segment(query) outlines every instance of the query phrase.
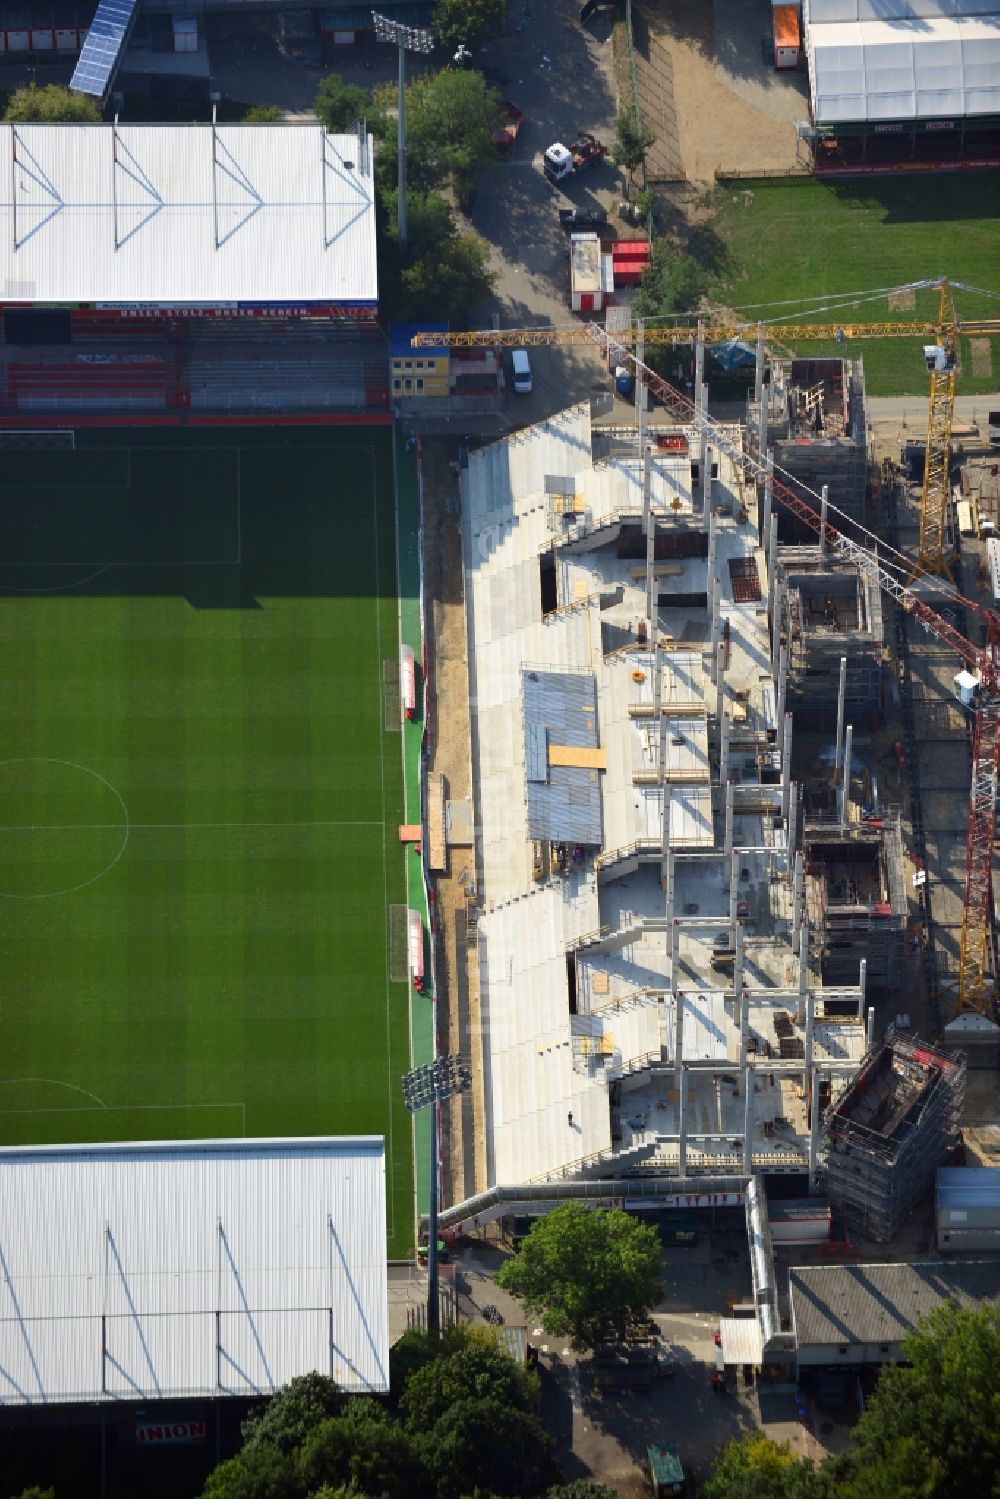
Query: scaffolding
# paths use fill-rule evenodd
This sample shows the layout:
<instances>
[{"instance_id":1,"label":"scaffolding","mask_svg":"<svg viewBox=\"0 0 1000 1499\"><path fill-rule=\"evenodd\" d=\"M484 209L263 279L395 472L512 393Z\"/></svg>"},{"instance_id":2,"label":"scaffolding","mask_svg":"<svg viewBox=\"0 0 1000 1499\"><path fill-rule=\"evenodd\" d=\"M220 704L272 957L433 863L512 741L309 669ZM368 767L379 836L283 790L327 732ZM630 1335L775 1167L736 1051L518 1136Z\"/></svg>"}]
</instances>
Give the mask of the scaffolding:
<instances>
[{"instance_id":1,"label":"scaffolding","mask_svg":"<svg viewBox=\"0 0 1000 1499\"><path fill-rule=\"evenodd\" d=\"M891 1242L906 1216L929 1188L936 1170L958 1144L964 1095L966 1062L963 1054L929 1045L911 1036L892 1031L867 1055L859 1071L835 1100L824 1117L826 1190L833 1209L848 1224L878 1243Z\"/></svg>"},{"instance_id":2,"label":"scaffolding","mask_svg":"<svg viewBox=\"0 0 1000 1499\"><path fill-rule=\"evenodd\" d=\"M806 814L803 832L806 872L806 906L814 942L818 943L823 984L840 985L856 982L862 958L866 963L866 981L869 988L887 993L905 983L907 900L899 809L887 808L868 822L840 824Z\"/></svg>"},{"instance_id":3,"label":"scaffolding","mask_svg":"<svg viewBox=\"0 0 1000 1499\"><path fill-rule=\"evenodd\" d=\"M750 439L763 432L765 448L773 451L776 468L818 494L824 484L829 486L830 498L840 511L861 522L865 519L867 488L867 440L863 361L832 358L774 359L770 366L770 382L763 389L764 415L752 394L748 402L747 432ZM791 543L809 534L794 517L782 510L779 514L779 540Z\"/></svg>"},{"instance_id":4,"label":"scaffolding","mask_svg":"<svg viewBox=\"0 0 1000 1499\"><path fill-rule=\"evenodd\" d=\"M787 706L795 712L797 725L810 730L832 728L836 720L841 658L846 658L845 705L849 722L859 723L881 708L884 654L882 605L879 587L857 568L814 547L782 547L778 553L784 579L781 626L788 648Z\"/></svg>"}]
</instances>

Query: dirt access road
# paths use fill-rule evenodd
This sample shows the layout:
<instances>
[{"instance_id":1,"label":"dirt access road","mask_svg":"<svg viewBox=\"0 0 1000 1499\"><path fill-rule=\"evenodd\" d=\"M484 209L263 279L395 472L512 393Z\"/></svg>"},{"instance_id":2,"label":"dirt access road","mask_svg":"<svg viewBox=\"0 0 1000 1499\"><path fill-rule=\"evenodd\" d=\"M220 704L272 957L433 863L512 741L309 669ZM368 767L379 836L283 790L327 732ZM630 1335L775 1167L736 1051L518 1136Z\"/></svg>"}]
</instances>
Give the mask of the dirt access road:
<instances>
[{"instance_id":1,"label":"dirt access road","mask_svg":"<svg viewBox=\"0 0 1000 1499\"><path fill-rule=\"evenodd\" d=\"M806 71L775 72L766 42L771 28L770 0L634 0L633 22L642 123L658 137L646 160L651 179L712 183L717 172L790 170L796 163L795 121L808 118Z\"/></svg>"}]
</instances>

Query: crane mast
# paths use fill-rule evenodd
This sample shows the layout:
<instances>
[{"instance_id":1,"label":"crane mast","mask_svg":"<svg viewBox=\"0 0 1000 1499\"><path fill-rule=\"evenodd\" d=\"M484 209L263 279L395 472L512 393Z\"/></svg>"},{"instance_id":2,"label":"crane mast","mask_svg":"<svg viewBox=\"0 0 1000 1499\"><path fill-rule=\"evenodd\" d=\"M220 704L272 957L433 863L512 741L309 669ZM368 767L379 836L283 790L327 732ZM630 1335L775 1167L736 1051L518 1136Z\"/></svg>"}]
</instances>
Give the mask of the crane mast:
<instances>
[{"instance_id":1,"label":"crane mast","mask_svg":"<svg viewBox=\"0 0 1000 1499\"><path fill-rule=\"evenodd\" d=\"M826 544L865 573L923 627L953 649L978 679L978 700L974 706L974 748L968 821L965 890L956 1012L972 1012L990 1018L992 998L987 987L996 797L1000 756L1000 614L964 599L965 607L985 620L986 646L977 646L933 609L872 550L836 529L812 506L778 477L770 474L762 458L749 453L726 430L699 412L691 401L645 365L599 325L588 324L589 335L607 357L613 354L619 362L627 362L676 418L701 430L741 468L770 483L773 497L824 539Z\"/></svg>"},{"instance_id":2,"label":"crane mast","mask_svg":"<svg viewBox=\"0 0 1000 1499\"><path fill-rule=\"evenodd\" d=\"M926 447L921 499L918 547L918 565L922 570L937 573L949 573L953 555L946 544L946 527L950 489L951 444L957 370L957 317L949 283L945 279L940 283L939 343L927 350L931 365L931 374Z\"/></svg>"}]
</instances>

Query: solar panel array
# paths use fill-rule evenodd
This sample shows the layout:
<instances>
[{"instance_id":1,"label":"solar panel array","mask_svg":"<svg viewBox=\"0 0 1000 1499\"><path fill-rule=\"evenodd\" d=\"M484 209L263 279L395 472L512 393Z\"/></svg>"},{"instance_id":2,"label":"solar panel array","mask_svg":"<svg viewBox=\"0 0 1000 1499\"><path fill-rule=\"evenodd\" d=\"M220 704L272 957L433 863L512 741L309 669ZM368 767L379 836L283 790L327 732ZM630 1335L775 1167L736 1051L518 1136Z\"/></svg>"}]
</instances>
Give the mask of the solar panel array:
<instances>
[{"instance_id":1,"label":"solar panel array","mask_svg":"<svg viewBox=\"0 0 1000 1499\"><path fill-rule=\"evenodd\" d=\"M71 81L71 88L103 101L110 88L112 80L125 47L136 9L137 0L100 0Z\"/></svg>"}]
</instances>

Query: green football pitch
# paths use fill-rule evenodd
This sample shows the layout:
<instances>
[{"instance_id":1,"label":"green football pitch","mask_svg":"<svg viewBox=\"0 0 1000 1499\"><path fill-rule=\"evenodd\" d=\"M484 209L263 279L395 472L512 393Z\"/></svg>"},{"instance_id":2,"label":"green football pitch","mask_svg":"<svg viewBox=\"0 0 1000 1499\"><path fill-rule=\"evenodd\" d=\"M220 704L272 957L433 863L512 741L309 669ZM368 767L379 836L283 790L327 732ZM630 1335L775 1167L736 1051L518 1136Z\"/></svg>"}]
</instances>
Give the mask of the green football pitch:
<instances>
[{"instance_id":1,"label":"green football pitch","mask_svg":"<svg viewBox=\"0 0 1000 1499\"><path fill-rule=\"evenodd\" d=\"M0 1139L7 1144L211 1137L373 1133L386 1136L390 1254L413 1243L413 1141L399 1086L410 1056L405 947L405 867L396 829L402 819L403 776L397 687L398 617L391 433L373 428L162 433L148 430L77 433L75 451L3 449L0 462Z\"/></svg>"}]
</instances>

